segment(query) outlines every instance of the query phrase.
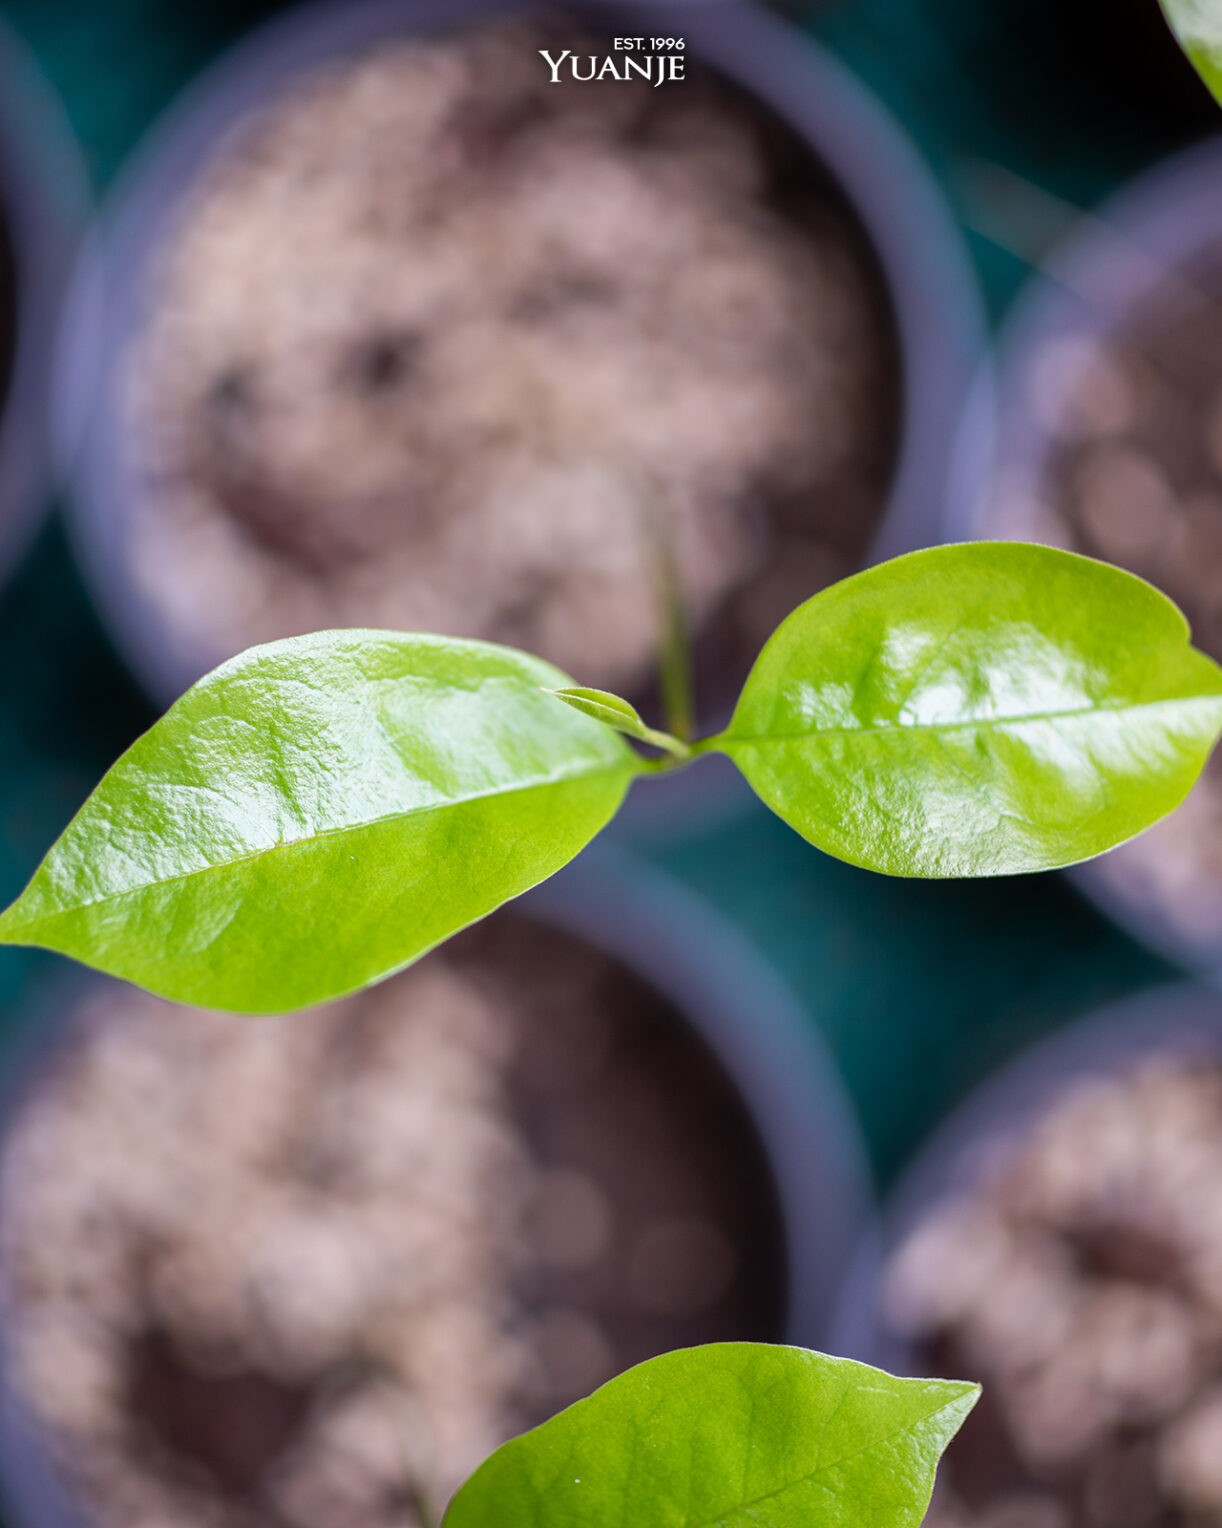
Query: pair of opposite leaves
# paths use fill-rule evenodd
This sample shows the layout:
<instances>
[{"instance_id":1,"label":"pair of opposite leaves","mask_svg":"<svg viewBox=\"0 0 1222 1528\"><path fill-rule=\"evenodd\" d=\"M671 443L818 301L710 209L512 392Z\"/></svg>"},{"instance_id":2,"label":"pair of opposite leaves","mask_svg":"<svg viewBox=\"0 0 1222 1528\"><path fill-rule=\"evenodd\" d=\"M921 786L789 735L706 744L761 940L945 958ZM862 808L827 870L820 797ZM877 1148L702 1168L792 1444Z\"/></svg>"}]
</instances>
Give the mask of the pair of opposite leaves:
<instances>
[{"instance_id":1,"label":"pair of opposite leaves","mask_svg":"<svg viewBox=\"0 0 1222 1528\"><path fill-rule=\"evenodd\" d=\"M291 640L245 654L203 680L111 770L0 924L0 939L55 947L179 999L254 1009L300 1006L374 981L558 868L607 822L642 764L612 728L682 754L615 698L575 689L539 660L490 645L352 631ZM779 628L751 674L729 728L697 749L729 753L764 800L814 844L855 863L899 875L972 875L1052 868L1097 854L1155 822L1188 793L1222 727L1222 672L1189 646L1188 626L1174 606L1138 579L1051 549L1001 545L936 549L875 569L810 600ZM937 1461L977 1397L974 1385L902 1378L795 1348L726 1343L669 1354L639 1366L490 1456L451 1501L442 1528L617 1528L628 1522L671 1528L917 1528L927 1508ZM1222 99L1222 0L1162 0L1172 27L1210 88Z\"/></svg>"},{"instance_id":2,"label":"pair of opposite leaves","mask_svg":"<svg viewBox=\"0 0 1222 1528\"><path fill-rule=\"evenodd\" d=\"M622 734L658 742L623 701L582 690L549 664L509 648L437 637L354 630L294 638L248 651L204 678L114 765L0 922L0 940L54 948L176 1000L245 1011L282 1011L331 999L384 977L562 867L613 817L634 777L657 769ZM1173 604L1137 577L1067 552L1016 543L982 543L917 552L853 577L806 602L780 626L755 664L727 730L692 749L728 753L763 800L809 841L839 858L889 874L918 876L990 875L1053 868L1093 856L1148 826L1184 799L1222 727L1222 670L1190 646L1187 624Z\"/></svg>"}]
</instances>

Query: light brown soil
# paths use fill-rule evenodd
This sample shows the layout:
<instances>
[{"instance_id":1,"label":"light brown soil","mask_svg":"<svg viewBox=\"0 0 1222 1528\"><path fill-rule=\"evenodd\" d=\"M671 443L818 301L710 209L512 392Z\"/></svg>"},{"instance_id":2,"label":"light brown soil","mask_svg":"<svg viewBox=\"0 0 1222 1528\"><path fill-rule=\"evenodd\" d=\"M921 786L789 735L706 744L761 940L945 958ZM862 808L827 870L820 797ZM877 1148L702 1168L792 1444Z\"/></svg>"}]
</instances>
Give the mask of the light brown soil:
<instances>
[{"instance_id":1,"label":"light brown soil","mask_svg":"<svg viewBox=\"0 0 1222 1528\"><path fill-rule=\"evenodd\" d=\"M1222 1519L1222 1067L1156 1058L1124 1077L1076 1083L978 1188L934 1207L900 1249L888 1273L888 1309L893 1326L920 1345L922 1371L982 1380L984 1395L944 1463L929 1528L1208 1528Z\"/></svg>"},{"instance_id":2,"label":"light brown soil","mask_svg":"<svg viewBox=\"0 0 1222 1528\"><path fill-rule=\"evenodd\" d=\"M781 1233L768 1169L736 1093L672 1009L622 967L556 932L500 916L363 997L304 1014L256 1019L185 1009L118 987L88 1001L75 1033L29 1098L3 1153L0 1235L17 1388L46 1427L55 1456L97 1528L413 1528L420 1499L436 1521L448 1492L500 1441L651 1354L699 1341L782 1337Z\"/></svg>"},{"instance_id":3,"label":"light brown soil","mask_svg":"<svg viewBox=\"0 0 1222 1528\"><path fill-rule=\"evenodd\" d=\"M255 641L336 624L382 626L494 639L536 651L586 683L641 692L655 671L658 543L675 557L691 629L703 635L706 690L725 699L776 622L802 599L859 565L883 505L897 432L895 355L886 300L854 224L809 157L782 128L697 71L673 86L550 84L538 46L602 47L557 28L510 23L427 44L400 41L302 81L231 137L187 199L159 260L146 326L133 347L127 383L146 496L137 551L142 581L175 622L217 658Z\"/></svg>"}]
</instances>

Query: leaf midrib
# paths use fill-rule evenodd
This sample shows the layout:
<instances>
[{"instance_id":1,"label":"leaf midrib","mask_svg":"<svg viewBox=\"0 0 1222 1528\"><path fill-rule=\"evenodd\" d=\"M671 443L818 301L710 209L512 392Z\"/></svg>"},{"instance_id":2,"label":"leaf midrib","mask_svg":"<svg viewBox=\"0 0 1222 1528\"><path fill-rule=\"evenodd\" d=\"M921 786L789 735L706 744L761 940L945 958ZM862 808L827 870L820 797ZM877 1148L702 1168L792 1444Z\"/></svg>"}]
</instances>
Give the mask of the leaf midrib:
<instances>
[{"instance_id":1,"label":"leaf midrib","mask_svg":"<svg viewBox=\"0 0 1222 1528\"><path fill-rule=\"evenodd\" d=\"M1029 723L1087 717L1106 712L1114 713L1143 711L1169 706L1193 705L1210 702L1222 707L1222 692L1129 703L1104 703L1060 710L970 719L956 722L892 723L864 726L813 727L803 732L783 733L737 734L729 729L719 737L709 741L719 746L734 744L760 745L770 743L809 741L826 737L882 735L891 733L948 732L1010 727Z\"/></svg>"},{"instance_id":2,"label":"leaf midrib","mask_svg":"<svg viewBox=\"0 0 1222 1528\"><path fill-rule=\"evenodd\" d=\"M687 1520L682 1528L718 1528L731 1521L736 1514L748 1511L802 1484L814 1483L826 1490L831 1489L819 1481L818 1477L891 1442L896 1438L913 1433L944 1412L951 1409L963 1399L962 1394L940 1404L918 1418L825 1464L817 1461L812 1469L782 1484L751 1499L739 1502L714 1516L698 1520Z\"/></svg>"},{"instance_id":3,"label":"leaf midrib","mask_svg":"<svg viewBox=\"0 0 1222 1528\"><path fill-rule=\"evenodd\" d=\"M161 878L149 880L88 900L75 901L49 914L40 914L26 921L9 923L10 916L19 909L19 901L0 915L0 942L7 931L34 927L155 888L166 887L252 863L269 854L316 844L345 833L362 831L390 821L404 820L502 796L509 796L546 787L633 771L631 760L619 765L552 775L514 786L470 793L466 795L401 811L395 811L278 842L226 860Z\"/></svg>"}]
</instances>

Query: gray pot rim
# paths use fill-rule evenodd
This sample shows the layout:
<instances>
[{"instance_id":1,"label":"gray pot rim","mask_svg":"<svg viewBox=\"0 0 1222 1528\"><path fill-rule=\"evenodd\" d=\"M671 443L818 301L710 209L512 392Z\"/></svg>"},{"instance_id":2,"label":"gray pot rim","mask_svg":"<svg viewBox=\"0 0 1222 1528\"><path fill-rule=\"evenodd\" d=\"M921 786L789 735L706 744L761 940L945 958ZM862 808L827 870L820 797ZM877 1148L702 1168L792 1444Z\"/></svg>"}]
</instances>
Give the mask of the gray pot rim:
<instances>
[{"instance_id":1,"label":"gray pot rim","mask_svg":"<svg viewBox=\"0 0 1222 1528\"><path fill-rule=\"evenodd\" d=\"M785 1341L816 1348L828 1338L834 1305L851 1256L872 1218L873 1192L861 1130L834 1063L813 1022L761 955L699 897L614 845L600 845L509 906L530 917L579 937L622 963L672 1004L711 1052L739 1093L757 1133L775 1185L785 1240L786 1310ZM7 1379L6 1333L0 1324L0 1501L13 1528L88 1528L88 1521L58 1478L40 1431ZM78 969L57 973L33 1001L15 1039L0 1054L0 1142L33 1080L59 1043L84 994L112 980Z\"/></svg>"},{"instance_id":2,"label":"gray pot rim","mask_svg":"<svg viewBox=\"0 0 1222 1528\"><path fill-rule=\"evenodd\" d=\"M1123 317L1157 290L1166 273L1209 244L1222 243L1222 135L1215 135L1174 155L1141 174L1108 199L1057 246L1041 271L1031 276L998 334L991 363L976 378L955 449L956 472L980 485L976 498L962 497L950 504L944 525L945 540L1034 539L1032 522L996 512L988 490L1004 478L1007 505L1026 497L1032 503L1050 451L1051 436L1025 408L1006 405L1028 378L1031 360L1049 338L1068 329L1097 341L1111 334ZM1120 886L1113 871L1126 853L1124 846L1063 872L1075 887L1137 941L1205 980L1222 983L1222 926L1213 937L1195 938L1178 929L1156 901Z\"/></svg>"},{"instance_id":3,"label":"gray pot rim","mask_svg":"<svg viewBox=\"0 0 1222 1528\"><path fill-rule=\"evenodd\" d=\"M1145 1056L1163 1055L1211 1060L1222 1058L1222 994L1205 984L1183 981L1150 989L1092 1011L1033 1044L1003 1064L967 1095L932 1132L884 1200L879 1216L856 1249L836 1303L830 1330L833 1351L901 1373L914 1373L919 1367L911 1346L885 1328L880 1316L881 1281L890 1256L932 1209L947 1198L979 1183L988 1170L1019 1146L1031 1128L1068 1088L1090 1077L1122 1075Z\"/></svg>"},{"instance_id":4,"label":"gray pot rim","mask_svg":"<svg viewBox=\"0 0 1222 1528\"><path fill-rule=\"evenodd\" d=\"M38 71L28 49L0 17L0 204L13 248L16 284L16 344L7 396L0 408L0 579L8 577L27 548L47 507L51 490L50 425L52 362L61 304L86 220L90 199L83 165L60 104Z\"/></svg>"},{"instance_id":5,"label":"gray pot rim","mask_svg":"<svg viewBox=\"0 0 1222 1528\"><path fill-rule=\"evenodd\" d=\"M57 355L54 429L57 464L68 485L70 533L95 600L124 657L157 701L168 702L212 662L211 656L191 651L153 610L132 576L124 537L130 534L136 479L111 378L138 317L144 272L176 204L233 120L305 69L394 33L437 30L517 8L516 0L316 0L260 26L200 75L150 131L109 198L76 272ZM575 11L598 20L685 35L691 50L789 121L841 188L867 237L891 300L903 373L901 437L893 489L871 558L889 556L935 540L940 508L947 497L974 496L974 487L950 461L955 429L984 348L985 326L977 285L962 240L927 169L898 126L836 60L790 25L746 0L567 0Z\"/></svg>"}]
</instances>

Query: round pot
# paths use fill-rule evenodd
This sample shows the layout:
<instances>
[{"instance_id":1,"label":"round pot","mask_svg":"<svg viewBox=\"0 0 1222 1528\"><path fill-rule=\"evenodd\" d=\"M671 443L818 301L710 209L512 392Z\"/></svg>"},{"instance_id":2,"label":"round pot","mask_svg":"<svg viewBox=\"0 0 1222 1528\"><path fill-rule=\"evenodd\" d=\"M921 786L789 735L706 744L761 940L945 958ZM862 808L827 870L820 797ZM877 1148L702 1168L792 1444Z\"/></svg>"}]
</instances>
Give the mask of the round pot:
<instances>
[{"instance_id":1,"label":"round pot","mask_svg":"<svg viewBox=\"0 0 1222 1528\"><path fill-rule=\"evenodd\" d=\"M1148 992L1106 1007L1033 1046L977 1088L934 1132L888 1196L874 1228L858 1248L839 1300L830 1338L833 1351L901 1373L920 1374L941 1366L886 1319L886 1276L899 1249L943 1207L971 1194L1015 1157L1050 1111L1075 1089L1094 1080L1123 1079L1144 1061L1165 1058L1174 1063L1218 1063L1222 1055L1222 997L1207 987L1186 983ZM1118 1239L1114 1268L1101 1262L1096 1276L1170 1285L1175 1275L1169 1265L1154 1271L1147 1248L1124 1248ZM990 1435L969 1429L962 1444L977 1488L1001 1468ZM1083 1268L1094 1268L1085 1222L1077 1256ZM1042 1305L1032 1304L1030 1319L1037 1322L1043 1313ZM1145 1267L1119 1261L1144 1257Z\"/></svg>"},{"instance_id":2,"label":"round pot","mask_svg":"<svg viewBox=\"0 0 1222 1528\"><path fill-rule=\"evenodd\" d=\"M49 489L49 416L51 364L61 301L85 217L88 200L84 173L59 106L18 38L0 20L0 303L12 310L8 318L0 311L0 579L10 572L24 551L47 504Z\"/></svg>"},{"instance_id":3,"label":"round pot","mask_svg":"<svg viewBox=\"0 0 1222 1528\"><path fill-rule=\"evenodd\" d=\"M756 954L690 895L611 848L584 858L520 901L512 912L605 953L682 1017L734 1088L753 1126L772 1182L783 1244L780 1272L786 1292L772 1337L812 1346L825 1341L834 1296L870 1213L869 1179L858 1128L835 1071L812 1025ZM0 1491L8 1520L21 1528L80 1528L85 1517L57 1476L38 1426L11 1382L0 1338ZM11 1055L5 1074L3 1117L8 1123L86 992L97 991L98 977L66 978L44 1008L42 1024L25 1024L25 1054Z\"/></svg>"},{"instance_id":4,"label":"round pot","mask_svg":"<svg viewBox=\"0 0 1222 1528\"><path fill-rule=\"evenodd\" d=\"M956 451L960 471L985 485L978 498L950 504L943 528L947 540L1014 539L1057 544L1124 562L1070 528L1059 506L1068 502L1062 471L1067 451L1069 407L1099 357L1122 352L1121 340L1132 324L1184 280L1182 272L1208 252L1222 254L1222 137L1195 146L1144 175L1079 224L1024 291L998 338L995 364L976 383ZM1134 842L1067 872L1078 887L1131 934L1175 961L1209 976L1222 972L1222 881L1189 871L1178 846L1195 832L1179 814ZM1152 566L1134 563L1133 570L1160 582ZM1073 428L1108 429L1106 412L1097 423Z\"/></svg>"},{"instance_id":5,"label":"round pot","mask_svg":"<svg viewBox=\"0 0 1222 1528\"><path fill-rule=\"evenodd\" d=\"M511 0L364 0L341 6L324 1L271 22L205 74L155 129L115 193L76 282L59 357L58 439L60 456L71 464L73 537L96 599L124 654L157 699L168 702L218 658L196 649L153 609L132 575L131 550L139 516L131 432L122 417L114 377L146 294L149 265L177 205L232 123L307 69L395 34L425 34L518 8ZM983 325L975 287L957 234L926 172L901 132L831 58L762 9L728 0L694 6L679 0L645 5L606 0L573 0L576 16L629 30L685 36L689 51L789 123L841 189L873 252L892 308L902 369L902 414L891 494L872 554L881 558L933 540L940 508L951 494L971 491L972 484L950 482L950 443L982 344Z\"/></svg>"},{"instance_id":6,"label":"round pot","mask_svg":"<svg viewBox=\"0 0 1222 1528\"><path fill-rule=\"evenodd\" d=\"M1084 1018L1031 1047L974 1090L933 1133L887 1197L877 1221L854 1254L831 1324L832 1351L908 1372L914 1359L908 1344L887 1331L880 1319L879 1279L889 1257L937 1203L980 1182L985 1172L1016 1148L1053 1103L1073 1084L1094 1076L1121 1075L1146 1056L1158 1054L1216 1059L1222 1052L1222 998L1207 987L1186 983L1129 998Z\"/></svg>"}]
</instances>

